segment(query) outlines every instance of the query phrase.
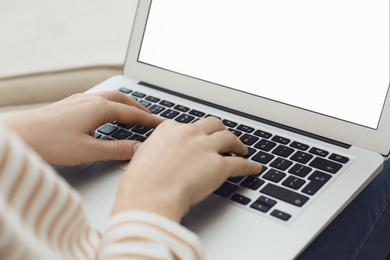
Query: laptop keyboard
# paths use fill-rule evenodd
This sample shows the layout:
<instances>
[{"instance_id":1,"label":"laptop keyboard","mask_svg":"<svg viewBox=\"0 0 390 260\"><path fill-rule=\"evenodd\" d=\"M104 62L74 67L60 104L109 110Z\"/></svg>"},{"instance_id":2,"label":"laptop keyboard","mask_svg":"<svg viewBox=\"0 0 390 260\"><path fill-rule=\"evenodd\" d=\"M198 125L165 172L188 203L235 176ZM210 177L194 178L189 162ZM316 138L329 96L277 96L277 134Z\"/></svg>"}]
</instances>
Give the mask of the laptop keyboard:
<instances>
[{"instance_id":1,"label":"laptop keyboard","mask_svg":"<svg viewBox=\"0 0 390 260\"><path fill-rule=\"evenodd\" d=\"M291 213L282 211L277 207L281 201L296 207L302 207L336 174L340 171L343 166L349 162L349 158L318 148L277 135L246 125L237 123L228 119L220 118L226 127L242 141L248 147L249 153L244 157L250 160L255 161L263 165L262 171L254 176L229 178L214 193L215 195L247 207L262 214L267 214L280 220L287 221L292 217ZM172 119L182 123L192 123L200 119L211 115L191 108L139 92L122 87L119 90L135 99L150 110L154 114L166 119ZM102 126L95 133L95 137L106 140L124 139L135 140L143 142L154 130L133 124L123 124L116 121ZM258 198L254 199L243 195L245 188L259 193Z\"/></svg>"}]
</instances>

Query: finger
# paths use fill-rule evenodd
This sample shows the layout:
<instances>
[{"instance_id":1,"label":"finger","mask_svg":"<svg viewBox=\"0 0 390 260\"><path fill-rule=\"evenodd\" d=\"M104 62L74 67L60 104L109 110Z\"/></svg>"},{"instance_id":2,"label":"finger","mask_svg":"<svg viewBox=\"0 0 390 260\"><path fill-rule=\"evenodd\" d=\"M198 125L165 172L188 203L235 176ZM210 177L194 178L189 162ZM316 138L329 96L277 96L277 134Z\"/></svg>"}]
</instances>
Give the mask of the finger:
<instances>
[{"instance_id":1,"label":"finger","mask_svg":"<svg viewBox=\"0 0 390 260\"><path fill-rule=\"evenodd\" d=\"M249 153L248 152L248 148L239 140L239 138L232 133L226 129L225 130L216 132L211 135L209 137L211 145L216 148L217 152L221 154L226 153L233 153L240 156L244 156Z\"/></svg>"},{"instance_id":2,"label":"finger","mask_svg":"<svg viewBox=\"0 0 390 260\"><path fill-rule=\"evenodd\" d=\"M135 144L141 144L137 141L127 140L102 140L91 137L93 139L89 139L88 148L90 152L87 153L88 158L85 158L90 162L105 160L130 160L133 156L138 145Z\"/></svg>"},{"instance_id":3,"label":"finger","mask_svg":"<svg viewBox=\"0 0 390 260\"><path fill-rule=\"evenodd\" d=\"M203 119L202 119L195 122L193 125L197 126L200 129L205 133L207 134L211 134L215 132L224 130L227 128L223 125L222 121L215 117L208 117Z\"/></svg>"},{"instance_id":4,"label":"finger","mask_svg":"<svg viewBox=\"0 0 390 260\"><path fill-rule=\"evenodd\" d=\"M117 121L123 123L134 123L141 126L150 127L154 128L158 126L163 120L163 119L132 106L130 106L123 104L114 102L110 102L105 110L104 122L100 122L103 124L108 122Z\"/></svg>"},{"instance_id":5,"label":"finger","mask_svg":"<svg viewBox=\"0 0 390 260\"><path fill-rule=\"evenodd\" d=\"M150 111L138 102L129 96L123 93L118 90L111 90L107 91L104 91L95 93L95 94L105 98L110 101L125 104L130 106L134 106L148 113L152 113Z\"/></svg>"},{"instance_id":6,"label":"finger","mask_svg":"<svg viewBox=\"0 0 390 260\"><path fill-rule=\"evenodd\" d=\"M261 172L262 166L256 162L250 161L244 158L240 157L224 157L225 162L226 166L228 169L228 173L229 177L235 177L240 176L253 175L257 174Z\"/></svg>"}]
</instances>

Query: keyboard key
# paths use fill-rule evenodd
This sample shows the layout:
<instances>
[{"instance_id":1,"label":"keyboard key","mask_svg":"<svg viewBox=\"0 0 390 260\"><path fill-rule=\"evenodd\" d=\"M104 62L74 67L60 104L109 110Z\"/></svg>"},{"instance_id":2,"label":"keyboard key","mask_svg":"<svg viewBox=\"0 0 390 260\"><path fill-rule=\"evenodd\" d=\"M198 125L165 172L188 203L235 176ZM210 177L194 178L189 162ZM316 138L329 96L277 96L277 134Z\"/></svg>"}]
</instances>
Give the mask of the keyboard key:
<instances>
[{"instance_id":1,"label":"keyboard key","mask_svg":"<svg viewBox=\"0 0 390 260\"><path fill-rule=\"evenodd\" d=\"M136 91L137 92L133 92L132 95L133 96L139 98L143 98L147 95L146 94Z\"/></svg>"},{"instance_id":2,"label":"keyboard key","mask_svg":"<svg viewBox=\"0 0 390 260\"><path fill-rule=\"evenodd\" d=\"M177 105L173 108L176 110L180 111L181 112L185 112L189 111L189 108L181 105Z\"/></svg>"},{"instance_id":3,"label":"keyboard key","mask_svg":"<svg viewBox=\"0 0 390 260\"><path fill-rule=\"evenodd\" d=\"M292 147L303 151L307 151L305 150L309 149L309 146L305 144L294 141L294 142L289 145Z\"/></svg>"},{"instance_id":4,"label":"keyboard key","mask_svg":"<svg viewBox=\"0 0 390 260\"><path fill-rule=\"evenodd\" d=\"M254 131L254 128L244 125L242 125L242 124L238 126L237 129L244 132L250 133Z\"/></svg>"},{"instance_id":5,"label":"keyboard key","mask_svg":"<svg viewBox=\"0 0 390 260\"><path fill-rule=\"evenodd\" d=\"M310 154L304 152L298 151L291 157L291 160L304 164L308 163L314 156Z\"/></svg>"},{"instance_id":6,"label":"keyboard key","mask_svg":"<svg viewBox=\"0 0 390 260\"><path fill-rule=\"evenodd\" d=\"M132 92L133 91L129 89L124 87L120 87L122 88L119 88L119 92L120 91L123 93L128 94Z\"/></svg>"},{"instance_id":7,"label":"keyboard key","mask_svg":"<svg viewBox=\"0 0 390 260\"><path fill-rule=\"evenodd\" d=\"M264 131L258 130L257 129L254 133L254 135L267 139L268 139L273 136L271 135L273 134Z\"/></svg>"},{"instance_id":8,"label":"keyboard key","mask_svg":"<svg viewBox=\"0 0 390 260\"><path fill-rule=\"evenodd\" d=\"M322 157L326 157L329 153L330 152L317 148L313 147L313 148L309 150L309 152L315 155L321 156Z\"/></svg>"},{"instance_id":9,"label":"keyboard key","mask_svg":"<svg viewBox=\"0 0 390 260\"><path fill-rule=\"evenodd\" d=\"M227 182L224 182L215 192L214 190L214 194L216 194L220 196L225 198L230 197L237 189L238 191L238 186Z\"/></svg>"},{"instance_id":10,"label":"keyboard key","mask_svg":"<svg viewBox=\"0 0 390 260\"><path fill-rule=\"evenodd\" d=\"M263 180L256 178L258 177L252 176L248 176L240 185L250 189L255 190L256 190L262 185L265 183Z\"/></svg>"},{"instance_id":11,"label":"keyboard key","mask_svg":"<svg viewBox=\"0 0 390 260\"><path fill-rule=\"evenodd\" d=\"M279 158L277 158L269 165L280 170L287 170L293 163L290 161L285 159Z\"/></svg>"},{"instance_id":12,"label":"keyboard key","mask_svg":"<svg viewBox=\"0 0 390 260\"><path fill-rule=\"evenodd\" d=\"M160 116L168 119L172 119L179 115L180 113L176 111L169 109L167 110L166 110L160 114Z\"/></svg>"},{"instance_id":13,"label":"keyboard key","mask_svg":"<svg viewBox=\"0 0 390 260\"><path fill-rule=\"evenodd\" d=\"M261 204L269 206L271 208L275 205L276 205L277 202L276 201L271 199L264 196L260 196L257 200L257 202L261 203Z\"/></svg>"},{"instance_id":14,"label":"keyboard key","mask_svg":"<svg viewBox=\"0 0 390 260\"><path fill-rule=\"evenodd\" d=\"M255 146L255 148L257 148L267 152L273 149L276 145L276 143L263 139L259 141Z\"/></svg>"},{"instance_id":15,"label":"keyboard key","mask_svg":"<svg viewBox=\"0 0 390 260\"><path fill-rule=\"evenodd\" d=\"M119 129L115 126L109 124L105 124L107 125L101 126L102 127L98 128L98 132L102 133L106 135L110 135L111 134L115 131Z\"/></svg>"},{"instance_id":16,"label":"keyboard key","mask_svg":"<svg viewBox=\"0 0 390 260\"><path fill-rule=\"evenodd\" d=\"M342 165L338 163L334 162L322 158L316 157L309 165L309 166L325 171L333 174L337 173L342 167Z\"/></svg>"},{"instance_id":17,"label":"keyboard key","mask_svg":"<svg viewBox=\"0 0 390 260\"><path fill-rule=\"evenodd\" d=\"M262 164L266 164L270 162L274 157L273 155L265 153L261 151L259 151L256 155L252 157L252 160L258 162Z\"/></svg>"},{"instance_id":18,"label":"keyboard key","mask_svg":"<svg viewBox=\"0 0 390 260\"><path fill-rule=\"evenodd\" d=\"M246 176L239 176L235 177L232 177L228 178L228 181L232 182L236 184L237 184L242 181L245 177Z\"/></svg>"},{"instance_id":19,"label":"keyboard key","mask_svg":"<svg viewBox=\"0 0 390 260\"><path fill-rule=\"evenodd\" d=\"M134 126L136 125L133 123L126 124L120 123L118 123L118 126L122 128L129 129Z\"/></svg>"},{"instance_id":20,"label":"keyboard key","mask_svg":"<svg viewBox=\"0 0 390 260\"><path fill-rule=\"evenodd\" d=\"M282 187L277 186L273 184L269 183L263 188L260 192L268 195L277 199L279 199L286 202L296 206L298 207L302 207L309 199L309 198L293 191L288 190Z\"/></svg>"},{"instance_id":21,"label":"keyboard key","mask_svg":"<svg viewBox=\"0 0 390 260\"><path fill-rule=\"evenodd\" d=\"M156 103L160 101L160 99L152 96L149 96L145 98L145 100L150 101Z\"/></svg>"},{"instance_id":22,"label":"keyboard key","mask_svg":"<svg viewBox=\"0 0 390 260\"><path fill-rule=\"evenodd\" d=\"M288 221L291 217L291 215L278 210L274 210L271 214L271 215L280 219L284 221Z\"/></svg>"},{"instance_id":23,"label":"keyboard key","mask_svg":"<svg viewBox=\"0 0 390 260\"><path fill-rule=\"evenodd\" d=\"M116 139L127 139L131 134L132 133L128 131L123 129L121 129L117 131L113 134L110 136Z\"/></svg>"},{"instance_id":24,"label":"keyboard key","mask_svg":"<svg viewBox=\"0 0 390 260\"><path fill-rule=\"evenodd\" d=\"M139 134L143 134L142 135L147 133L147 132L151 130L151 128L144 127L142 126L138 126L138 125L134 127L133 126L132 131Z\"/></svg>"},{"instance_id":25,"label":"keyboard key","mask_svg":"<svg viewBox=\"0 0 390 260\"><path fill-rule=\"evenodd\" d=\"M291 176L289 176L282 184L282 185L293 189L296 190L300 189L305 183L305 181L299 178Z\"/></svg>"},{"instance_id":26,"label":"keyboard key","mask_svg":"<svg viewBox=\"0 0 390 260\"><path fill-rule=\"evenodd\" d=\"M227 129L238 137L240 137L242 134L243 133L239 131L231 128Z\"/></svg>"},{"instance_id":27,"label":"keyboard key","mask_svg":"<svg viewBox=\"0 0 390 260\"><path fill-rule=\"evenodd\" d=\"M129 138L127 139L130 140L136 141L143 142L146 140L146 137L136 134L133 135Z\"/></svg>"},{"instance_id":28,"label":"keyboard key","mask_svg":"<svg viewBox=\"0 0 390 260\"><path fill-rule=\"evenodd\" d=\"M349 160L349 158L339 155L335 154L332 154L329 158L329 159L339 162L343 164L346 164Z\"/></svg>"},{"instance_id":29,"label":"keyboard key","mask_svg":"<svg viewBox=\"0 0 390 260\"><path fill-rule=\"evenodd\" d=\"M143 100L142 100L138 102L140 103L140 104L147 108L148 107L153 103Z\"/></svg>"},{"instance_id":30,"label":"keyboard key","mask_svg":"<svg viewBox=\"0 0 390 260\"><path fill-rule=\"evenodd\" d=\"M311 168L303 165L297 164L295 164L288 172L292 174L296 175L300 177L306 177L312 170Z\"/></svg>"},{"instance_id":31,"label":"keyboard key","mask_svg":"<svg viewBox=\"0 0 390 260\"><path fill-rule=\"evenodd\" d=\"M154 114L158 114L165 110L165 108L161 106L157 105L154 105L150 107L149 110Z\"/></svg>"},{"instance_id":32,"label":"keyboard key","mask_svg":"<svg viewBox=\"0 0 390 260\"><path fill-rule=\"evenodd\" d=\"M195 111L194 109L190 111L189 114L197 117L203 117L205 114L206 113L196 110Z\"/></svg>"},{"instance_id":33,"label":"keyboard key","mask_svg":"<svg viewBox=\"0 0 390 260\"><path fill-rule=\"evenodd\" d=\"M286 158L291 155L294 151L294 149L288 147L283 145L280 145L272 151L273 154Z\"/></svg>"},{"instance_id":34,"label":"keyboard key","mask_svg":"<svg viewBox=\"0 0 390 260\"><path fill-rule=\"evenodd\" d=\"M259 138L248 134L244 134L240 139L243 143L249 146L253 145L253 144L259 140Z\"/></svg>"},{"instance_id":35,"label":"keyboard key","mask_svg":"<svg viewBox=\"0 0 390 260\"><path fill-rule=\"evenodd\" d=\"M270 207L266 205L260 203L256 201L255 203L254 201L253 205L252 203L250 207L257 210L262 212L265 213L269 211L270 209Z\"/></svg>"},{"instance_id":36,"label":"keyboard key","mask_svg":"<svg viewBox=\"0 0 390 260\"><path fill-rule=\"evenodd\" d=\"M258 177L267 171L268 168L266 166L262 165L262 169L261 169L260 173L259 173L253 176L257 176Z\"/></svg>"},{"instance_id":37,"label":"keyboard key","mask_svg":"<svg viewBox=\"0 0 390 260\"><path fill-rule=\"evenodd\" d=\"M246 204L250 203L251 200L248 198L242 195L238 194L234 194L231 198L232 201L239 203L243 205L248 205Z\"/></svg>"},{"instance_id":38,"label":"keyboard key","mask_svg":"<svg viewBox=\"0 0 390 260\"><path fill-rule=\"evenodd\" d=\"M275 136L270 140L272 140L279 143L283 144L287 145L286 144L290 143L290 139L285 138L280 136Z\"/></svg>"},{"instance_id":39,"label":"keyboard key","mask_svg":"<svg viewBox=\"0 0 390 260\"><path fill-rule=\"evenodd\" d=\"M223 124L228 127L234 127L238 125L237 123L229 120L224 119L223 121L222 119Z\"/></svg>"},{"instance_id":40,"label":"keyboard key","mask_svg":"<svg viewBox=\"0 0 390 260\"><path fill-rule=\"evenodd\" d=\"M193 119L194 121L194 117L189 115L183 114L181 115L176 118L175 117L175 121L182 123L188 123L192 121Z\"/></svg>"},{"instance_id":41,"label":"keyboard key","mask_svg":"<svg viewBox=\"0 0 390 260\"><path fill-rule=\"evenodd\" d=\"M243 157L247 159L251 157L256 151L256 150L250 147L248 147L248 154L244 156Z\"/></svg>"},{"instance_id":42,"label":"keyboard key","mask_svg":"<svg viewBox=\"0 0 390 260\"><path fill-rule=\"evenodd\" d=\"M320 172L321 171L315 171L309 178L310 182L311 181L302 191L304 193L309 195L313 195L330 180L332 176L328 174Z\"/></svg>"},{"instance_id":43,"label":"keyboard key","mask_svg":"<svg viewBox=\"0 0 390 260\"><path fill-rule=\"evenodd\" d=\"M280 182L286 175L286 174L280 171L274 169L270 169L266 174L264 174L262 178L269 180L276 183Z\"/></svg>"},{"instance_id":44,"label":"keyboard key","mask_svg":"<svg viewBox=\"0 0 390 260\"><path fill-rule=\"evenodd\" d=\"M167 107L173 107L175 104L171 102L164 100L159 103L160 104Z\"/></svg>"},{"instance_id":45,"label":"keyboard key","mask_svg":"<svg viewBox=\"0 0 390 260\"><path fill-rule=\"evenodd\" d=\"M96 132L94 134L94 138L100 139L98 138L102 137L102 135Z\"/></svg>"}]
</instances>

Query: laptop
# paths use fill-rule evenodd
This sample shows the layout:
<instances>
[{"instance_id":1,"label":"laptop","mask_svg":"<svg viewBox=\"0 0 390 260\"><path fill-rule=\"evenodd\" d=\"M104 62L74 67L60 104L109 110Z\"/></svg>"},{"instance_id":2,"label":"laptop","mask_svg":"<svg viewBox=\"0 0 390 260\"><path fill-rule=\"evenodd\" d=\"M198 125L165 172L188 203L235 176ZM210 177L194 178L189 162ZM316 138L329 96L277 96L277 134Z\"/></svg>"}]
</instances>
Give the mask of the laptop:
<instances>
[{"instance_id":1,"label":"laptop","mask_svg":"<svg viewBox=\"0 0 390 260\"><path fill-rule=\"evenodd\" d=\"M264 169L255 177L229 179L208 198L192 208L182 221L183 225L198 234L204 245L206 259L295 259L315 238L381 170L390 150L390 105L388 97L389 81L389 1L371 1L335 0L331 1L195 0L140 0L138 5L122 75L115 76L92 88L89 92L117 89L136 99L158 116L183 123L190 123L208 116L216 116L247 145L250 152L247 158L262 164ZM93 225L103 230L110 214L119 181L128 162L105 161L70 169L74 174L70 181L83 197L87 213ZM112 121L96 130L96 137L107 140L124 138L143 141L150 135L152 129Z\"/></svg>"}]
</instances>

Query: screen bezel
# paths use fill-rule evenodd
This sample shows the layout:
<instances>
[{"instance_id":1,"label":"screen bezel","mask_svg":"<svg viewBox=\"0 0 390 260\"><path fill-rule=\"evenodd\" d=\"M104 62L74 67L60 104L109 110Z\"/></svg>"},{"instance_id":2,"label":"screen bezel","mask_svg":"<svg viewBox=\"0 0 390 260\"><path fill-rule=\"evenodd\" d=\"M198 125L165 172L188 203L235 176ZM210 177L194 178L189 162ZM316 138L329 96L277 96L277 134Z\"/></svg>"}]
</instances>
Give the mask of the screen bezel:
<instances>
[{"instance_id":1,"label":"screen bezel","mask_svg":"<svg viewBox=\"0 0 390 260\"><path fill-rule=\"evenodd\" d=\"M222 86L190 77L143 63L138 61L139 54L149 11L152 0L138 1L138 5L123 71L124 75L159 87L167 90L179 93L212 103L238 111L281 124L330 139L375 151L385 156L389 155L390 147L390 107L387 94L379 124L377 129L373 129L327 116L260 97L238 91Z\"/></svg>"}]
</instances>

